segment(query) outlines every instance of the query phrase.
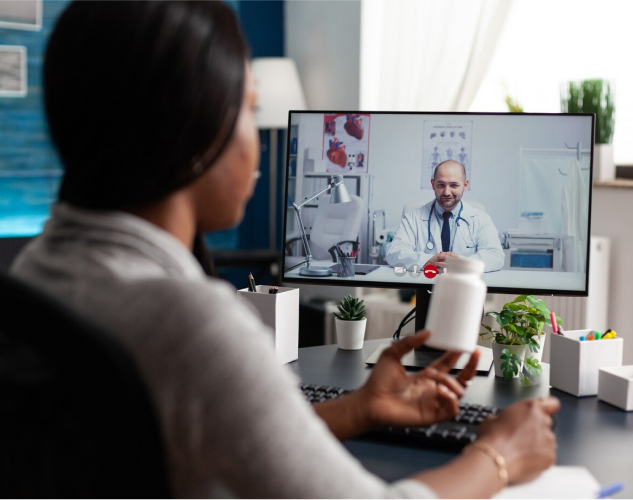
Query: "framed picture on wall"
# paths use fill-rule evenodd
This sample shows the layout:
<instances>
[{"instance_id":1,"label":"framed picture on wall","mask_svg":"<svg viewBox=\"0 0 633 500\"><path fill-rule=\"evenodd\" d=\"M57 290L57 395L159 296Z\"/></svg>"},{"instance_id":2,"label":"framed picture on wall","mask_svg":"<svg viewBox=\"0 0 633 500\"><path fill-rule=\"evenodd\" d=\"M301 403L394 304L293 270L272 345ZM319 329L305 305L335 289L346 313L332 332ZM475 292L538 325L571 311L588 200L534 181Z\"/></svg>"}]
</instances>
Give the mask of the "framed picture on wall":
<instances>
[{"instance_id":1,"label":"framed picture on wall","mask_svg":"<svg viewBox=\"0 0 633 500\"><path fill-rule=\"evenodd\" d=\"M42 26L42 0L0 0L0 28L31 30L40 30Z\"/></svg>"},{"instance_id":2,"label":"framed picture on wall","mask_svg":"<svg viewBox=\"0 0 633 500\"><path fill-rule=\"evenodd\" d=\"M0 46L0 97L23 97L27 95L27 49L23 46L6 46Z\"/></svg>"}]
</instances>

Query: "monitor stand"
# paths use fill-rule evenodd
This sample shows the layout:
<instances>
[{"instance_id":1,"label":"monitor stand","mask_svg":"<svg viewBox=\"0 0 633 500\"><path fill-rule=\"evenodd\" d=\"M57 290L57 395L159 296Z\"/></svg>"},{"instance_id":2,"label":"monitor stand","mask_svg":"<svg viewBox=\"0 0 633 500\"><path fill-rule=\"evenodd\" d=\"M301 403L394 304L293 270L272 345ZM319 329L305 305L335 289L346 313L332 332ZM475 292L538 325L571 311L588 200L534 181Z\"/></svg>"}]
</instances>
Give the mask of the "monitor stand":
<instances>
[{"instance_id":1,"label":"monitor stand","mask_svg":"<svg viewBox=\"0 0 633 500\"><path fill-rule=\"evenodd\" d=\"M405 355L402 359L402 364L407 367L414 368L423 368L428 366L440 357L445 351L434 349L423 345L415 350ZM423 330L426 321L427 312L430 302L430 291L423 289L416 289L416 306L415 331ZM492 349L479 346L480 356L476 370L478 374L486 374L490 371L493 361ZM372 365L376 363L382 351L390 345L385 343L377 349L371 356L366 359L367 364ZM455 364L454 369L458 370L464 368L469 358L469 354L463 354Z\"/></svg>"}]
</instances>

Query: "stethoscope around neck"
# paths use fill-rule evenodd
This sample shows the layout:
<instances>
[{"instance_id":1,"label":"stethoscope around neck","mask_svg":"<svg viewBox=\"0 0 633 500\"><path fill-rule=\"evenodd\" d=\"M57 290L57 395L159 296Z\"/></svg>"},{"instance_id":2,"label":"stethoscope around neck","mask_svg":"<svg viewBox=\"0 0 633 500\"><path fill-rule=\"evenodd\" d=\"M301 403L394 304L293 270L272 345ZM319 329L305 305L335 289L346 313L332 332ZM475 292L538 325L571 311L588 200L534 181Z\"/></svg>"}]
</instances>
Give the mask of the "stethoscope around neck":
<instances>
[{"instance_id":1,"label":"stethoscope around neck","mask_svg":"<svg viewBox=\"0 0 633 500\"><path fill-rule=\"evenodd\" d=\"M465 245L468 249L476 247L471 228L469 222L461 216L463 209L463 202L460 201L460 209L456 217L456 226L461 234L460 220L465 222L468 228L469 233L472 245ZM433 204L432 204L427 227L428 227L428 231L426 248L431 251L435 248L435 244L431 239L431 220L435 214L436 200L434 200ZM462 232L462 235L467 244L465 237Z\"/></svg>"}]
</instances>

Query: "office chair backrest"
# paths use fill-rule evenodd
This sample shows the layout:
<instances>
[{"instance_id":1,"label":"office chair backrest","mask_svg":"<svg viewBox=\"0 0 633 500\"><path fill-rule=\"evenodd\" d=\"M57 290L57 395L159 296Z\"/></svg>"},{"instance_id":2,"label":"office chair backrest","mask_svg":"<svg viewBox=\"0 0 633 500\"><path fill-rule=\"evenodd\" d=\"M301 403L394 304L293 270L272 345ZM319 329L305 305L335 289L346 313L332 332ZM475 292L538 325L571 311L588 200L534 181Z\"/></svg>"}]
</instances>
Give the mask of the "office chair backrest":
<instances>
[{"instance_id":1,"label":"office chair backrest","mask_svg":"<svg viewBox=\"0 0 633 500\"><path fill-rule=\"evenodd\" d=\"M56 300L11 277L0 274L0 498L162 498L171 496L162 440L156 412L135 364L119 342L69 310Z\"/></svg>"},{"instance_id":2,"label":"office chair backrest","mask_svg":"<svg viewBox=\"0 0 633 500\"><path fill-rule=\"evenodd\" d=\"M327 250L341 241L356 241L359 235L363 212L366 206L364 201L359 196L351 195L351 201L346 203L330 204L330 195L322 195L319 199L319 203L310 234L310 249L315 260L332 260Z\"/></svg>"}]
</instances>

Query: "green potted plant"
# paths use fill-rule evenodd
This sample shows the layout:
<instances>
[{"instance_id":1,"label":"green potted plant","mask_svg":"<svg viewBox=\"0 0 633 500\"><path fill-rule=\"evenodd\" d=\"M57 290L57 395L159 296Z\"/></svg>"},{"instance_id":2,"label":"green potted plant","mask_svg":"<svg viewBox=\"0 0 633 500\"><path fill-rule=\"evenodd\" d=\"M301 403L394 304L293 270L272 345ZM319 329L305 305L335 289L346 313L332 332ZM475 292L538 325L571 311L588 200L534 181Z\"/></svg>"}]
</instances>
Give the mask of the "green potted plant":
<instances>
[{"instance_id":1,"label":"green potted plant","mask_svg":"<svg viewBox=\"0 0 633 500\"><path fill-rule=\"evenodd\" d=\"M613 159L613 152L612 141L614 132L615 114L614 91L611 84L608 80L596 79L589 79L580 81L571 81L561 85L561 111L565 113L592 113L596 115L595 131L594 168L594 178L602 180L615 179L615 165Z\"/></svg>"},{"instance_id":2,"label":"green potted plant","mask_svg":"<svg viewBox=\"0 0 633 500\"><path fill-rule=\"evenodd\" d=\"M484 340L491 340L492 344L495 368L495 374L508 380L519 376L523 386L532 386L532 377L541 376L542 370L540 363L544 338L543 327L547 324L551 326L550 312L543 301L531 295L520 295L512 301L505 304L500 312L489 312L485 315L494 318L500 328L494 329L482 323L485 331L480 333L480 338ZM557 324L562 324L562 320L556 315ZM536 355L528 355L528 351Z\"/></svg>"},{"instance_id":3,"label":"green potted plant","mask_svg":"<svg viewBox=\"0 0 633 500\"><path fill-rule=\"evenodd\" d=\"M347 350L355 350L362 349L363 345L366 327L366 310L364 305L364 301L350 295L342 299L338 306L339 313L334 313L336 326L337 341L339 348Z\"/></svg>"},{"instance_id":4,"label":"green potted plant","mask_svg":"<svg viewBox=\"0 0 633 500\"><path fill-rule=\"evenodd\" d=\"M517 98L514 98L509 95L506 95L505 102L509 113L524 113L524 109L523 108L520 104Z\"/></svg>"}]
</instances>

